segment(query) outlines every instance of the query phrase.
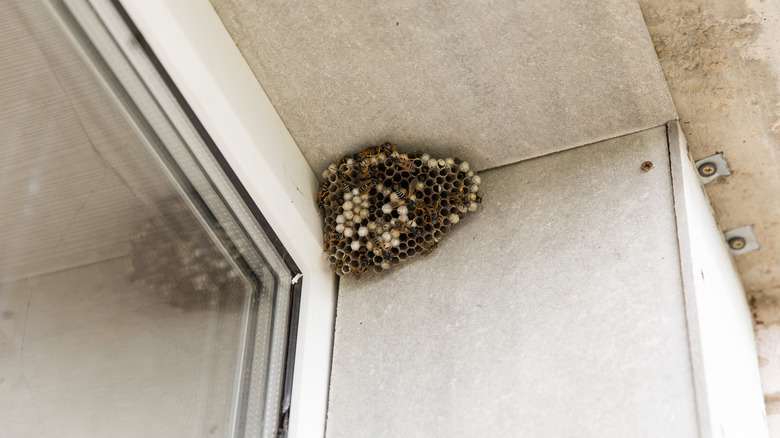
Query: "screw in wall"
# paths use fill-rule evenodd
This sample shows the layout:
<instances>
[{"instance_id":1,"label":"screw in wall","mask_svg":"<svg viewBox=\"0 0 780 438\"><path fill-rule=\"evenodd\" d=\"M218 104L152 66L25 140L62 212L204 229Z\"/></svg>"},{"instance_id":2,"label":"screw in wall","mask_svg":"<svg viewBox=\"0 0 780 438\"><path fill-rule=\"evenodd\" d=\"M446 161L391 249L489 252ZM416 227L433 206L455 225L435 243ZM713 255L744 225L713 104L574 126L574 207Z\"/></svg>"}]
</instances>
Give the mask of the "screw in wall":
<instances>
[{"instance_id":1,"label":"screw in wall","mask_svg":"<svg viewBox=\"0 0 780 438\"><path fill-rule=\"evenodd\" d=\"M739 255L760 249L760 246L752 225L748 225L742 227L730 230L725 232L724 235L725 240L733 255Z\"/></svg>"},{"instance_id":2,"label":"screw in wall","mask_svg":"<svg viewBox=\"0 0 780 438\"><path fill-rule=\"evenodd\" d=\"M706 184L722 177L728 176L732 174L731 170L722 153L719 152L711 156L702 159L695 162L695 164L697 171L703 184Z\"/></svg>"}]
</instances>

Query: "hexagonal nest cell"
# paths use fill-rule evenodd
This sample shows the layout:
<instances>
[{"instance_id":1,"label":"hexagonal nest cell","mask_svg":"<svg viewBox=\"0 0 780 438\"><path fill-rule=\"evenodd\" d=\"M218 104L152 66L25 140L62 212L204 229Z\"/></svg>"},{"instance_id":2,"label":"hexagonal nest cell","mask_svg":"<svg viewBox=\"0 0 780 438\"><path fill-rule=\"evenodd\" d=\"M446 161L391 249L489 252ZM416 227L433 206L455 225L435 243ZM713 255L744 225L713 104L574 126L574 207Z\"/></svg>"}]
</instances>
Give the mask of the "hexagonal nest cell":
<instances>
[{"instance_id":1,"label":"hexagonal nest cell","mask_svg":"<svg viewBox=\"0 0 780 438\"><path fill-rule=\"evenodd\" d=\"M358 278L370 269L380 273L418 254L426 255L432 252L455 224L461 220L467 212L476 210L482 201L482 195L479 191L480 177L470 170L468 163L457 158L435 159L425 152L399 153L393 144L385 143L342 158L325 170L316 201L324 223L324 256L329 262L332 270L339 275L357 274Z\"/></svg>"}]
</instances>

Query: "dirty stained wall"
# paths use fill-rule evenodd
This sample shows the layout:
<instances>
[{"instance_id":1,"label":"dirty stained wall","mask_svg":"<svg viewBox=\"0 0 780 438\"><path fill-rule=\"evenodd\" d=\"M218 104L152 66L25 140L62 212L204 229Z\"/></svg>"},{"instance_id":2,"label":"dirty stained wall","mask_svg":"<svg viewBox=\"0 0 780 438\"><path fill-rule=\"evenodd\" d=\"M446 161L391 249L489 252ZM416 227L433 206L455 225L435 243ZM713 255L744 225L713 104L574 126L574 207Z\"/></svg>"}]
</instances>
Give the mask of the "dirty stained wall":
<instances>
[{"instance_id":1,"label":"dirty stained wall","mask_svg":"<svg viewBox=\"0 0 780 438\"><path fill-rule=\"evenodd\" d=\"M733 171L733 176L706 185L718 223L723 231L753 223L761 246L761 250L736 257L736 262L753 310L763 387L766 398L768 419L773 436L780 436L780 267L780 234L776 231L780 221L780 179L778 161L780 146L779 80L780 76L780 2L760 0L699 0L676 2L657 0L640 0L642 9L681 121L681 125L694 159L700 159L722 151Z\"/></svg>"}]
</instances>

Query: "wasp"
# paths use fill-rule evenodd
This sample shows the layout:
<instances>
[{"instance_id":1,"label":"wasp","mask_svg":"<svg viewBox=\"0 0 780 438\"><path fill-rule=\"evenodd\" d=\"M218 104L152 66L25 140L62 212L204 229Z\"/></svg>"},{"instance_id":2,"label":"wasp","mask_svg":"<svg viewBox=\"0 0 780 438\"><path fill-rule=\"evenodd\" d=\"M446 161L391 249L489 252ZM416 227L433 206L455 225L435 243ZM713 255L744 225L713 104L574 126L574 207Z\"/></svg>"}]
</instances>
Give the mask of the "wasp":
<instances>
[{"instance_id":1,"label":"wasp","mask_svg":"<svg viewBox=\"0 0 780 438\"><path fill-rule=\"evenodd\" d=\"M379 150L380 153L384 153L388 156L392 155L392 153L396 152L396 150L395 145L388 142L387 142L382 145L378 146Z\"/></svg>"},{"instance_id":2,"label":"wasp","mask_svg":"<svg viewBox=\"0 0 780 438\"><path fill-rule=\"evenodd\" d=\"M382 181L383 180L379 177L375 177L371 179L362 184L358 189L362 195L369 191L372 188Z\"/></svg>"},{"instance_id":3,"label":"wasp","mask_svg":"<svg viewBox=\"0 0 780 438\"><path fill-rule=\"evenodd\" d=\"M408 196L412 195L409 193L408 194L399 189L399 190L396 191L396 195L398 195L398 204L399 206L401 202L405 205L411 209L415 209L416 207L416 202L410 199ZM394 208L397 206L393 206Z\"/></svg>"},{"instance_id":4,"label":"wasp","mask_svg":"<svg viewBox=\"0 0 780 438\"><path fill-rule=\"evenodd\" d=\"M360 264L355 273L359 279L368 269L370 267L368 257L364 256L366 255L361 255L360 258Z\"/></svg>"},{"instance_id":5,"label":"wasp","mask_svg":"<svg viewBox=\"0 0 780 438\"><path fill-rule=\"evenodd\" d=\"M424 222L435 226L440 223L440 217L438 213L438 201L437 201L432 212L427 206L423 205L415 211L415 217L420 217Z\"/></svg>"},{"instance_id":6,"label":"wasp","mask_svg":"<svg viewBox=\"0 0 780 438\"><path fill-rule=\"evenodd\" d=\"M346 181L342 181L342 188L345 193L347 192L351 192L353 187L351 183L349 183Z\"/></svg>"},{"instance_id":7,"label":"wasp","mask_svg":"<svg viewBox=\"0 0 780 438\"><path fill-rule=\"evenodd\" d=\"M335 210L339 208L339 204L333 205L335 204L326 202L329 200L330 194L327 190L324 189L324 184L320 186L317 195L317 206L319 209L321 215L322 215L326 206L331 208Z\"/></svg>"},{"instance_id":8,"label":"wasp","mask_svg":"<svg viewBox=\"0 0 780 438\"><path fill-rule=\"evenodd\" d=\"M377 167L372 165L368 160L362 160L358 162L359 170L359 177L362 179L366 179L370 178L375 177L378 171Z\"/></svg>"},{"instance_id":9,"label":"wasp","mask_svg":"<svg viewBox=\"0 0 780 438\"><path fill-rule=\"evenodd\" d=\"M391 207L396 208L402 205L406 205L410 210L416 210L417 202L411 199L410 199L416 188L418 180L415 177L410 183L405 193L402 189L398 189L395 193L398 197L395 201L391 201Z\"/></svg>"},{"instance_id":10,"label":"wasp","mask_svg":"<svg viewBox=\"0 0 780 438\"><path fill-rule=\"evenodd\" d=\"M375 178L379 172L379 165L373 165L367 161L362 161L361 164L362 168L359 175L361 179L366 179Z\"/></svg>"},{"instance_id":11,"label":"wasp","mask_svg":"<svg viewBox=\"0 0 780 438\"><path fill-rule=\"evenodd\" d=\"M441 216L440 211L439 205L439 201L436 201L432 213L432 223L435 225L439 224Z\"/></svg>"},{"instance_id":12,"label":"wasp","mask_svg":"<svg viewBox=\"0 0 780 438\"><path fill-rule=\"evenodd\" d=\"M381 239L373 238L373 245L372 250L375 254L380 256L387 260L393 258L389 251L389 247L387 249Z\"/></svg>"},{"instance_id":13,"label":"wasp","mask_svg":"<svg viewBox=\"0 0 780 438\"><path fill-rule=\"evenodd\" d=\"M414 236L417 236L421 234L423 230L419 227L413 226L407 222L400 220L396 220L404 229L408 230L408 234L410 234Z\"/></svg>"},{"instance_id":14,"label":"wasp","mask_svg":"<svg viewBox=\"0 0 780 438\"><path fill-rule=\"evenodd\" d=\"M473 204L478 204L482 210L482 193L478 193L472 194L467 195L461 192L462 194L450 197L450 201L456 202L457 204L462 206L468 208Z\"/></svg>"},{"instance_id":15,"label":"wasp","mask_svg":"<svg viewBox=\"0 0 780 438\"><path fill-rule=\"evenodd\" d=\"M324 184L321 184L318 191L316 196L317 204L321 214L324 209L326 199L327 199L328 195L324 190Z\"/></svg>"},{"instance_id":16,"label":"wasp","mask_svg":"<svg viewBox=\"0 0 780 438\"><path fill-rule=\"evenodd\" d=\"M439 240L434 238L431 240L427 241L422 244L419 245L423 247L423 251L422 253L423 255L427 255L431 253L437 246L439 242Z\"/></svg>"},{"instance_id":17,"label":"wasp","mask_svg":"<svg viewBox=\"0 0 780 438\"><path fill-rule=\"evenodd\" d=\"M324 236L325 250L328 250L335 245L339 245L347 239L337 233L330 232Z\"/></svg>"},{"instance_id":18,"label":"wasp","mask_svg":"<svg viewBox=\"0 0 780 438\"><path fill-rule=\"evenodd\" d=\"M343 156L336 164L337 167L339 167L343 164L349 166L353 166L355 162L360 161L360 156L359 158L360 153L356 154ZM353 163L348 163L349 159L353 159Z\"/></svg>"},{"instance_id":19,"label":"wasp","mask_svg":"<svg viewBox=\"0 0 780 438\"><path fill-rule=\"evenodd\" d=\"M341 184L345 184L349 183L351 186L352 184L349 177L349 176L345 174L340 165L336 172L337 178L343 183Z\"/></svg>"},{"instance_id":20,"label":"wasp","mask_svg":"<svg viewBox=\"0 0 780 438\"><path fill-rule=\"evenodd\" d=\"M395 145L387 142L382 145L377 146L369 147L358 153L353 158L363 160L377 157L383 153L389 157L393 153L395 152Z\"/></svg>"},{"instance_id":21,"label":"wasp","mask_svg":"<svg viewBox=\"0 0 780 438\"><path fill-rule=\"evenodd\" d=\"M413 162L396 156L394 157L390 157L389 159L392 165L396 166L403 171L407 171L411 174L418 174L419 170L415 167Z\"/></svg>"},{"instance_id":22,"label":"wasp","mask_svg":"<svg viewBox=\"0 0 780 438\"><path fill-rule=\"evenodd\" d=\"M472 202L469 198L469 197L461 193L461 194L449 197L450 202L463 206L467 208L471 203Z\"/></svg>"},{"instance_id":23,"label":"wasp","mask_svg":"<svg viewBox=\"0 0 780 438\"><path fill-rule=\"evenodd\" d=\"M376 157L382 152L382 146L372 146L374 147L369 147L358 153L357 156L359 159L364 160Z\"/></svg>"}]
</instances>

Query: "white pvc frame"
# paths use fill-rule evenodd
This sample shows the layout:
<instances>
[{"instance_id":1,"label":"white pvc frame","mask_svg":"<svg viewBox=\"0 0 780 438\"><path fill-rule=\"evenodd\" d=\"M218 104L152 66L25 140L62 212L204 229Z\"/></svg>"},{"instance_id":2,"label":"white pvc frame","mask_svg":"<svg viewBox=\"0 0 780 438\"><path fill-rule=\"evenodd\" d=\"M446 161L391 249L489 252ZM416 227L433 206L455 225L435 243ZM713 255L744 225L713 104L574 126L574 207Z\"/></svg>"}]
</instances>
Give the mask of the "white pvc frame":
<instances>
[{"instance_id":1,"label":"white pvc frame","mask_svg":"<svg viewBox=\"0 0 780 438\"><path fill-rule=\"evenodd\" d=\"M289 427L289 437L324 436L335 312L336 280L321 255L321 224L314 202L319 180L306 161L208 0L119 0L217 146L302 272L303 279Z\"/></svg>"}]
</instances>

